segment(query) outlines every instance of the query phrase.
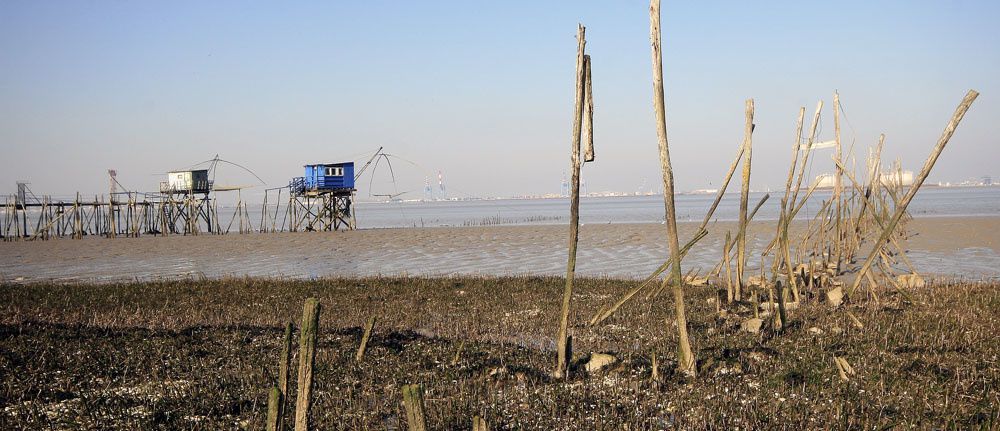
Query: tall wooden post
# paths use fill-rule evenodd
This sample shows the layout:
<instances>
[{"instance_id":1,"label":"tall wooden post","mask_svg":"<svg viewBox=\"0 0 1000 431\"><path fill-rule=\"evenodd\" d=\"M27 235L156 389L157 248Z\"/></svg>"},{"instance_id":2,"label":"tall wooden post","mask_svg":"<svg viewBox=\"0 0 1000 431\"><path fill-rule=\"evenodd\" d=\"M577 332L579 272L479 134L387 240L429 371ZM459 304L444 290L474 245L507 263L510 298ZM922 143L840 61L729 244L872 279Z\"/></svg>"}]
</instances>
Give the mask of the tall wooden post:
<instances>
[{"instance_id":1,"label":"tall wooden post","mask_svg":"<svg viewBox=\"0 0 1000 431\"><path fill-rule=\"evenodd\" d=\"M835 178L834 179L834 195L836 202L835 227L835 240L836 262L835 274L839 276L841 269L841 265L844 249L843 251L844 234L841 223L843 209L842 196L842 179L843 171L841 163L843 162L842 155L841 133L840 122L840 108L839 93L835 91L833 100L835 137L835 157L837 161Z\"/></svg>"},{"instance_id":2,"label":"tall wooden post","mask_svg":"<svg viewBox=\"0 0 1000 431\"><path fill-rule=\"evenodd\" d=\"M736 238L737 252L736 290L735 295L737 300L742 300L742 293L745 289L744 282L744 275L746 268L746 235L749 221L747 217L752 157L752 141L754 106L752 99L748 99L745 103L744 160L742 175L741 200L739 210L739 224L740 228Z\"/></svg>"},{"instance_id":3,"label":"tall wooden post","mask_svg":"<svg viewBox=\"0 0 1000 431\"><path fill-rule=\"evenodd\" d=\"M658 141L659 153L663 177L664 195L668 241L671 249L672 273L670 277L666 277L664 283L672 283L675 308L675 320L678 330L679 339L678 354L678 367L684 373L694 377L696 373L696 364L689 340L687 326L683 290L683 280L680 264L680 248L678 239L675 214L673 174L670 161L666 128L664 95L662 77L662 59L660 37L660 0L651 0L650 11L650 33L652 57L653 89L653 99Z\"/></svg>"},{"instance_id":4,"label":"tall wooden post","mask_svg":"<svg viewBox=\"0 0 1000 431\"><path fill-rule=\"evenodd\" d=\"M580 24L577 33L578 47L576 69L576 84L575 105L571 145L571 172L570 225L566 279L561 312L559 332L557 338L557 365L554 374L557 378L565 377L568 373L567 368L570 359L568 349L568 324L570 304L575 271L578 240L579 218L579 202L580 170L581 166L580 151L585 91L585 27Z\"/></svg>"}]
</instances>

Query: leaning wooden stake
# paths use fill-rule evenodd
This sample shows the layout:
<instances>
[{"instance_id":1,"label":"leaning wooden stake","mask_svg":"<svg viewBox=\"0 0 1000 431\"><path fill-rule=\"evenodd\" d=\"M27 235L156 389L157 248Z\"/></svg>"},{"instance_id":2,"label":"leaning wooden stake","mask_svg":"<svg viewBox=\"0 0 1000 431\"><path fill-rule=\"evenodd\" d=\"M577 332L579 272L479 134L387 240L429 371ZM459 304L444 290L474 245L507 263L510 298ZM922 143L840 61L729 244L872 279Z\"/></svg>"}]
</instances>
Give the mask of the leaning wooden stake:
<instances>
[{"instance_id":1,"label":"leaning wooden stake","mask_svg":"<svg viewBox=\"0 0 1000 431\"><path fill-rule=\"evenodd\" d=\"M305 431L309 429L309 424L308 420L312 394L313 369L315 360L315 346L318 334L319 315L321 306L316 298L308 298L305 303L303 311L300 334L299 364L298 373L298 392L296 402L295 431Z\"/></svg>"},{"instance_id":2,"label":"leaning wooden stake","mask_svg":"<svg viewBox=\"0 0 1000 431\"><path fill-rule=\"evenodd\" d=\"M356 361L359 362L362 360L373 328L375 323L376 318L373 316L368 319L366 324L362 338L356 356Z\"/></svg>"},{"instance_id":3,"label":"leaning wooden stake","mask_svg":"<svg viewBox=\"0 0 1000 431\"><path fill-rule=\"evenodd\" d=\"M424 410L423 393L422 385L416 384L402 386L402 391L404 407L406 412L408 428L409 431L426 431L426 423Z\"/></svg>"},{"instance_id":4,"label":"leaning wooden stake","mask_svg":"<svg viewBox=\"0 0 1000 431\"><path fill-rule=\"evenodd\" d=\"M566 273L566 281L561 312L559 332L557 338L557 366L553 375L558 378L566 377L567 373L567 366L570 359L567 351L568 323L573 283L575 272L579 224L579 179L581 163L580 158L581 131L583 118L585 90L585 66L584 62L585 38L585 29L584 25L579 25L577 34L578 46L577 58L575 107L571 146L571 168L572 172L571 185L570 232L567 268Z\"/></svg>"},{"instance_id":5,"label":"leaning wooden stake","mask_svg":"<svg viewBox=\"0 0 1000 431\"><path fill-rule=\"evenodd\" d=\"M678 367L680 371L691 376L696 376L696 365L688 334L683 291L683 281L680 264L680 249L677 231L674 201L674 191L673 174L670 161L665 118L665 107L662 74L662 58L660 38L660 0L651 0L650 13L650 32L652 56L653 90L653 99L660 159L663 176L664 192L664 202L666 214L667 234L671 251L672 265L672 275L665 278L664 283L671 283L673 288L675 309L675 322L677 326L679 339L678 354Z\"/></svg>"},{"instance_id":6,"label":"leaning wooden stake","mask_svg":"<svg viewBox=\"0 0 1000 431\"><path fill-rule=\"evenodd\" d=\"M279 372L277 389L279 390L278 420L277 429L279 430L283 429L283 419L285 415L286 405L289 398L288 389L288 384L290 371L292 342L292 322L287 322L285 328L279 365Z\"/></svg>"},{"instance_id":7,"label":"leaning wooden stake","mask_svg":"<svg viewBox=\"0 0 1000 431\"><path fill-rule=\"evenodd\" d=\"M888 240L889 236L893 234L897 225L905 212L907 207L929 174L941 153L954 133L965 114L980 93L970 89L956 110L951 119L913 184L897 205L893 216L885 226L881 235L875 243L867 259L859 270L849 291L850 296L854 294L864 279L864 275L869 271L876 258Z\"/></svg>"},{"instance_id":8,"label":"leaning wooden stake","mask_svg":"<svg viewBox=\"0 0 1000 431\"><path fill-rule=\"evenodd\" d=\"M706 228L720 203L743 154L745 148L741 143L737 156L733 161L725 177L713 203L710 207L696 233L681 249L681 259L685 256L690 248L707 235L708 232ZM593 316L589 323L590 325L594 325L606 319L616 312L624 303L628 301L637 293L648 285L653 280L668 269L672 263L672 259L669 258L638 286L631 289L620 299L614 304L607 309L603 309Z\"/></svg>"},{"instance_id":9,"label":"leaning wooden stake","mask_svg":"<svg viewBox=\"0 0 1000 431\"><path fill-rule=\"evenodd\" d=\"M815 138L822 108L824 103L820 100L817 105L811 125L809 137L805 148L804 149L805 153L802 158L802 160L797 178L796 185L793 189L792 200L788 203L792 207L796 206L796 202L798 202L798 194L801 187L805 172L805 171ZM805 197L803 201L808 200Z\"/></svg>"}]
</instances>

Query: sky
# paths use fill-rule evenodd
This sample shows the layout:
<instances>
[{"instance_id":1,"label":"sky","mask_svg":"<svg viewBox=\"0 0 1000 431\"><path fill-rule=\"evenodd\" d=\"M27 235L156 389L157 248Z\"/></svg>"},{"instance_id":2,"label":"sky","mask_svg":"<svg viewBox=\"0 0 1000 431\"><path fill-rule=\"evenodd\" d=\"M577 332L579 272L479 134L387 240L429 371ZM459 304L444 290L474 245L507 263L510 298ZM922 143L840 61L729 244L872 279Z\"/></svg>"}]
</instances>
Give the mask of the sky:
<instances>
[{"instance_id":1,"label":"sky","mask_svg":"<svg viewBox=\"0 0 1000 431\"><path fill-rule=\"evenodd\" d=\"M224 164L216 174L217 184L250 186L243 198L258 201L266 187L282 187L308 163L353 160L362 165L380 146L391 156L392 173L384 162L358 182L359 196L402 193L401 198L423 198L425 180L435 184L441 171L450 197L505 196L557 193L569 170L573 113L577 23L586 25L587 52L592 56L596 161L582 167L589 192L661 188L652 98L648 3L639 1L351 2L158 1L0 1L0 194L13 194L17 181L28 181L34 193L58 196L107 192L107 169L117 169L119 182L129 190L155 190L167 171L186 168L216 156L251 169L266 185L234 165ZM753 189L782 188L790 159L799 107L806 107L808 121L818 101L825 101L819 140L833 139L832 94L839 90L844 113L842 131L845 150L853 145L860 170L866 150L885 132L884 160L900 159L905 169L918 171L965 93L971 88L981 92L928 180L953 181L1000 175L1000 96L1000 3L991 1L663 2L662 25L668 135L678 191L717 187L742 140L745 100L753 97L756 107L752 183ZM818 150L809 171L814 176L832 170L831 150Z\"/></svg>"}]
</instances>

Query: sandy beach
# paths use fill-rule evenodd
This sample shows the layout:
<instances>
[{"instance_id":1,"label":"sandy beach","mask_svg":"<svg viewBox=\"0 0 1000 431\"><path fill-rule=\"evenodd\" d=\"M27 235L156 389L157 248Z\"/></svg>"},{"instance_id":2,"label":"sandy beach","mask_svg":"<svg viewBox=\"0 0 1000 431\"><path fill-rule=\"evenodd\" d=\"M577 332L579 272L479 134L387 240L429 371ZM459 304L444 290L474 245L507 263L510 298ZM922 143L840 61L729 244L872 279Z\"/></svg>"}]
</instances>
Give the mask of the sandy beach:
<instances>
[{"instance_id":1,"label":"sandy beach","mask_svg":"<svg viewBox=\"0 0 1000 431\"><path fill-rule=\"evenodd\" d=\"M527 274L559 275L565 271L567 226L561 225L380 229L334 232L310 232L214 236L210 235L77 240L63 239L47 241L0 243L0 279L7 282L56 281L104 282L109 281L258 276L269 277L310 278L368 275L452 275L475 274L498 275ZM930 217L913 219L907 226L910 236L904 245L919 272L975 278L997 278L1000 274L1000 217ZM667 255L664 226L659 224L586 224L581 228L578 273L586 276L632 278L648 275ZM710 233L685 259L685 272L690 268L711 268L719 260L726 231L736 231L736 223L720 222L710 225ZM752 223L749 242L757 252L774 236L774 222ZM698 223L680 223L681 238L690 238Z\"/></svg>"}]
</instances>

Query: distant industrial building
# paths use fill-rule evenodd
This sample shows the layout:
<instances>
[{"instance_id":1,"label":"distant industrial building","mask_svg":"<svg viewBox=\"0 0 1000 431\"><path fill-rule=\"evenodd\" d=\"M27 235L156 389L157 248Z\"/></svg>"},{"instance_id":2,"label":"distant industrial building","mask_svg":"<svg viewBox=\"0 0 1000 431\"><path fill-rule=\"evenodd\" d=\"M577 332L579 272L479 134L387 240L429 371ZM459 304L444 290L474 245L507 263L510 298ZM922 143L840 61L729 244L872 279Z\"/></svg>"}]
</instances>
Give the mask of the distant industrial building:
<instances>
[{"instance_id":1,"label":"distant industrial building","mask_svg":"<svg viewBox=\"0 0 1000 431\"><path fill-rule=\"evenodd\" d=\"M914 172L908 171L903 171L885 172L881 173L879 179L882 184L900 184L904 186L909 186L913 184L914 178ZM833 188L835 185L835 174L821 174L815 178L813 183L816 187L821 189L826 188ZM843 180L846 184L849 180L845 177Z\"/></svg>"}]
</instances>

